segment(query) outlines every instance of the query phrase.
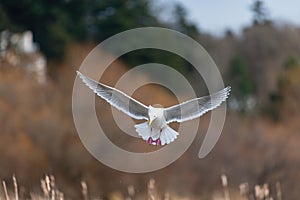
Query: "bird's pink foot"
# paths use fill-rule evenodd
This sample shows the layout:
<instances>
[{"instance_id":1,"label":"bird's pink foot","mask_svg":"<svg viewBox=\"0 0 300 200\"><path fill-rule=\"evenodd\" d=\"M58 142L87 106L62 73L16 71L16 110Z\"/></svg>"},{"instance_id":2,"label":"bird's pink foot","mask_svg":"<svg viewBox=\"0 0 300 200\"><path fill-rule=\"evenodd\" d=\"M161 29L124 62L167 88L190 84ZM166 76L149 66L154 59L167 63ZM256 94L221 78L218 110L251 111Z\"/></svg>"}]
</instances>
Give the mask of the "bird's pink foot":
<instances>
[{"instance_id":1,"label":"bird's pink foot","mask_svg":"<svg viewBox=\"0 0 300 200\"><path fill-rule=\"evenodd\" d=\"M159 137L157 140L153 140L152 136L151 138L150 136L147 141L147 144L157 145L161 145L161 140Z\"/></svg>"},{"instance_id":2,"label":"bird's pink foot","mask_svg":"<svg viewBox=\"0 0 300 200\"><path fill-rule=\"evenodd\" d=\"M161 141L159 137L155 142L157 146L158 145L161 145Z\"/></svg>"},{"instance_id":3,"label":"bird's pink foot","mask_svg":"<svg viewBox=\"0 0 300 200\"><path fill-rule=\"evenodd\" d=\"M147 144L152 144L153 142L153 141L152 137L149 137L147 141Z\"/></svg>"}]
</instances>

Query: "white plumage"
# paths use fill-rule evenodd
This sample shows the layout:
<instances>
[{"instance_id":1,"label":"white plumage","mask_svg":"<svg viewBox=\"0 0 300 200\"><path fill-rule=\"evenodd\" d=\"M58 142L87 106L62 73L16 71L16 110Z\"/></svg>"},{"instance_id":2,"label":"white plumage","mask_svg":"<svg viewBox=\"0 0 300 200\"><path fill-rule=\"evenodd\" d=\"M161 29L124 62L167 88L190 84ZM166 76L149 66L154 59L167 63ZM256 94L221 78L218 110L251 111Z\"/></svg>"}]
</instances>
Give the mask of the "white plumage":
<instances>
[{"instance_id":1,"label":"white plumage","mask_svg":"<svg viewBox=\"0 0 300 200\"><path fill-rule=\"evenodd\" d=\"M146 140L148 144L159 145L164 145L173 142L177 137L179 133L168 126L169 123L174 122L182 122L200 117L207 112L216 108L217 107L228 98L231 88L227 87L211 95L193 99L167 108L157 108L150 106L146 106L122 92L114 88L101 83L99 83L85 76L78 71L77 73L84 83L99 96L116 108L133 118L138 120L145 119L147 122L135 125L136 131L142 139Z\"/></svg>"}]
</instances>

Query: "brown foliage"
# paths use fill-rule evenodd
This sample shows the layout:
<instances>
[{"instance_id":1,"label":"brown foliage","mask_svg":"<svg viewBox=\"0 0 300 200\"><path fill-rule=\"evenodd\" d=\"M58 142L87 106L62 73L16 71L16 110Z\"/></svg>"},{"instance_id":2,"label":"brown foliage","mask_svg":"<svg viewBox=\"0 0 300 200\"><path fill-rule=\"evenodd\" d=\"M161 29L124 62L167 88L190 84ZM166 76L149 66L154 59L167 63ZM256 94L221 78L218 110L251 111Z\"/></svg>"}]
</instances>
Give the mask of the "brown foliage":
<instances>
[{"instance_id":1,"label":"brown foliage","mask_svg":"<svg viewBox=\"0 0 300 200\"><path fill-rule=\"evenodd\" d=\"M107 167L92 158L80 141L73 124L71 105L71 93L76 70L84 58L94 45L90 44L73 44L69 49L66 59L57 72L46 85L38 85L34 80L17 70L8 69L0 71L0 177L7 177L14 173L19 177L21 185L37 182L44 173L53 172L62 185L67 196L74 197L80 195L80 180L85 180L89 186L89 193L98 196L104 197L116 190L125 188L129 185L135 185L137 191L143 189L150 177L154 177L161 191L168 191L172 194L189 194L210 197L212 191L218 189L220 173L226 172L231 179L230 188L236 188L239 183L247 181L251 184L275 183L279 180L282 184L283 191L290 191L285 195L289 200L299 196L297 185L300 180L299 167L299 135L298 135L300 115L298 107L299 97L299 80L300 72L297 68L290 72L286 72L284 76L290 84L279 93L284 97L280 105L280 121L274 122L263 116L242 115L233 111L229 112L223 133L214 150L203 160L198 159L197 154L209 121L209 113L201 119L197 138L186 153L176 162L164 169L149 174L130 174L118 172ZM239 40L231 37L223 40L221 44L225 47L231 46L221 59L217 57L223 55L220 50L211 49L218 62L223 63L226 71L226 66L237 49L244 52L252 73L259 87L257 98L277 89L277 81L284 71L281 67L284 60L294 52L298 52L299 45L293 42L300 35L290 30L284 31L266 27L256 27L250 30L246 30L243 38ZM177 102L174 96L161 87L149 85L138 90L133 96L148 104L159 103L165 106L171 105ZM112 125L111 108L101 100L97 98L97 113L102 116L106 116L103 122L112 127L110 132L111 140L116 140L115 133L119 133L119 129ZM128 69L121 63L115 62L106 73L109 78L100 80L111 85ZM144 141L121 143L122 145L133 144L140 148L146 148ZM150 94L159 98L154 101ZM51 66L58 63L50 63ZM136 83L133 81L128 85Z\"/></svg>"}]
</instances>

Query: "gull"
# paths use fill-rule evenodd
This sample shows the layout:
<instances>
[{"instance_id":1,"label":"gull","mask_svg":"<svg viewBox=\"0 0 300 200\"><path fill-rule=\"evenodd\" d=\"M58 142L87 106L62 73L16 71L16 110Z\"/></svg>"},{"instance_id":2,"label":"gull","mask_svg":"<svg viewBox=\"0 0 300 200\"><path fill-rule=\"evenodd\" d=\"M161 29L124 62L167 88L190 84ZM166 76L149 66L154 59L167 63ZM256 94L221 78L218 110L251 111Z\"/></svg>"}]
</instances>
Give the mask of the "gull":
<instances>
[{"instance_id":1,"label":"gull","mask_svg":"<svg viewBox=\"0 0 300 200\"><path fill-rule=\"evenodd\" d=\"M112 106L133 118L139 120L147 120L146 122L134 125L139 136L149 144L154 145L165 145L174 141L177 137L180 134L167 125L172 122L183 122L197 118L210 111L216 108L227 99L231 90L230 86L223 89L211 95L192 99L171 107L163 108L152 107L151 105L147 106L138 101L117 89L91 79L77 71L78 75L82 80L93 92L106 101Z\"/></svg>"}]
</instances>

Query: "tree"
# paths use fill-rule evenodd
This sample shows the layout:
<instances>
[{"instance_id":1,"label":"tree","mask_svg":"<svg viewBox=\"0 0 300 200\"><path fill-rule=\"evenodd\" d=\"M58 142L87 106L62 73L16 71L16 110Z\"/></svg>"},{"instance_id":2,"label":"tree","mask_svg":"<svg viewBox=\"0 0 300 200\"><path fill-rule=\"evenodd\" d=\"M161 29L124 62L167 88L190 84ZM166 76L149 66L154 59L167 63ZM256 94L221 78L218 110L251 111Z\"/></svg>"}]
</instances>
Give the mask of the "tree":
<instances>
[{"instance_id":1,"label":"tree","mask_svg":"<svg viewBox=\"0 0 300 200\"><path fill-rule=\"evenodd\" d=\"M41 51L45 54L48 59L63 59L67 44L72 41L92 40L96 42L101 42L109 37L126 30L140 27L151 26L156 26L171 27L172 24L162 23L160 19L153 11L150 0L113 0L109 1L95 0L58 0L54 2L45 0L7 0L0 3L0 15L6 20L0 20L0 26L5 27L16 32L31 30L34 35L34 39L40 46ZM169 53L157 50L150 50L145 53L141 51L126 55L122 57L129 66L134 66L138 64L143 64L148 61L158 62L162 61L166 64L181 70L188 68L185 61ZM185 9L180 5L176 5L175 14L176 21L174 27L178 30L190 36L195 37L199 34L195 25L187 20L187 15Z\"/></svg>"},{"instance_id":2,"label":"tree","mask_svg":"<svg viewBox=\"0 0 300 200\"><path fill-rule=\"evenodd\" d=\"M261 0L255 0L252 5L251 8L252 11L254 16L252 17L254 18L253 23L256 24L263 24L268 21L268 11L264 4L265 3Z\"/></svg>"},{"instance_id":3,"label":"tree","mask_svg":"<svg viewBox=\"0 0 300 200\"><path fill-rule=\"evenodd\" d=\"M234 56L230 63L230 71L229 71L231 79L233 85L237 85L236 90L238 96L247 96L252 95L256 92L255 91L256 86L254 81L251 77L249 72L245 61L243 57L239 56Z\"/></svg>"},{"instance_id":4,"label":"tree","mask_svg":"<svg viewBox=\"0 0 300 200\"><path fill-rule=\"evenodd\" d=\"M175 7L174 11L175 25L175 29L176 29L181 32L188 35L189 36L195 38L199 35L199 31L197 27L194 23L189 21L187 18L187 12L185 8L180 4L176 4Z\"/></svg>"},{"instance_id":5,"label":"tree","mask_svg":"<svg viewBox=\"0 0 300 200\"><path fill-rule=\"evenodd\" d=\"M88 14L88 25L89 31L92 37L96 39L97 41L101 41L109 37L118 33L129 29L141 27L146 26L159 26L159 21L156 16L153 15L150 8L151 8L150 1L148 0L114 0L108 1L90 0L90 6Z\"/></svg>"},{"instance_id":6,"label":"tree","mask_svg":"<svg viewBox=\"0 0 300 200\"><path fill-rule=\"evenodd\" d=\"M84 32L86 31L84 19L86 12L86 3L82 0L75 0L71 1L59 0L54 2L42 0L33 1L21 0L11 0L9 1L2 1L1 6L2 10L0 10L1 14L7 16L10 23L6 25L5 29L9 29L16 32L28 30L33 31L35 39L39 44L41 49L46 55L49 58L61 59L64 55L65 47L69 40L73 38L81 38L85 36Z\"/></svg>"},{"instance_id":7,"label":"tree","mask_svg":"<svg viewBox=\"0 0 300 200\"><path fill-rule=\"evenodd\" d=\"M8 28L12 31L20 31L29 30L33 31L35 39L39 44L41 49L48 58L62 58L64 55L65 48L69 41L74 40L94 39L97 41L101 41L117 33L133 28L144 26L157 26L159 20L151 12L149 0L114 0L110 1L90 0L58 0L54 2L43 0L30 1L26 0L12 0L0 2L0 14L1 18L0 26L4 29Z\"/></svg>"}]
</instances>

